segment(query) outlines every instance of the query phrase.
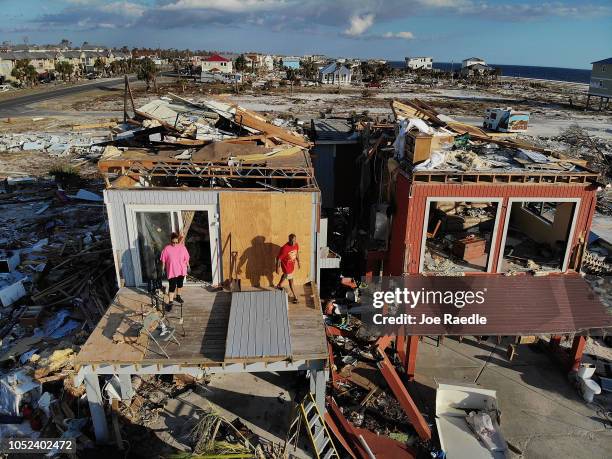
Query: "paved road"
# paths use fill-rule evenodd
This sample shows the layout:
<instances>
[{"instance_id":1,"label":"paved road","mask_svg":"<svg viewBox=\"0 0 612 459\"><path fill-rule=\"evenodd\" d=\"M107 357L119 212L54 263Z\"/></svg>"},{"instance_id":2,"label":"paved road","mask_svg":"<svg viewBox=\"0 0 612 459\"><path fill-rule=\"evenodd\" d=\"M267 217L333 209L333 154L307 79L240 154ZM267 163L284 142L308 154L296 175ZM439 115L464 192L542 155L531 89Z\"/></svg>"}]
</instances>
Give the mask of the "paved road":
<instances>
[{"instance_id":1,"label":"paved road","mask_svg":"<svg viewBox=\"0 0 612 459\"><path fill-rule=\"evenodd\" d=\"M96 89L108 89L123 84L125 77L121 77L99 80L95 80L91 82L72 86L67 86L37 93L20 96L4 100L0 100L0 117L4 117L17 116L36 112L29 105L47 100ZM136 77L130 77L130 81L134 81Z\"/></svg>"}]
</instances>

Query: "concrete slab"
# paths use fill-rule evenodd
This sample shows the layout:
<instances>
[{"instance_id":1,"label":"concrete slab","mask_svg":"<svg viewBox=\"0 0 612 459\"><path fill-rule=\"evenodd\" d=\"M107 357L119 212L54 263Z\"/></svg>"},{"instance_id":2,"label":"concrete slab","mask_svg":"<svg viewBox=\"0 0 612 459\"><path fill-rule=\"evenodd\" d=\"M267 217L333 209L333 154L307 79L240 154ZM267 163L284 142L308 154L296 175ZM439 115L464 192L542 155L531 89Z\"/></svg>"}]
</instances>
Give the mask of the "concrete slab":
<instances>
[{"instance_id":1,"label":"concrete slab","mask_svg":"<svg viewBox=\"0 0 612 459\"><path fill-rule=\"evenodd\" d=\"M517 356L509 363L504 355L509 340L497 345L495 339L479 343L474 338L467 338L461 343L454 339L447 339L437 348L435 342L425 338L419 347L415 379L410 390L426 410L429 416L433 416L436 381L443 380L477 383L486 388L496 390L502 414L501 428L507 440L523 454L512 453L511 457L537 458L578 457L583 458L608 458L612 445L612 432L606 429L599 405L585 403L560 367L545 353L526 346L519 346ZM612 408L612 402L608 396L594 399L608 412Z\"/></svg>"}]
</instances>

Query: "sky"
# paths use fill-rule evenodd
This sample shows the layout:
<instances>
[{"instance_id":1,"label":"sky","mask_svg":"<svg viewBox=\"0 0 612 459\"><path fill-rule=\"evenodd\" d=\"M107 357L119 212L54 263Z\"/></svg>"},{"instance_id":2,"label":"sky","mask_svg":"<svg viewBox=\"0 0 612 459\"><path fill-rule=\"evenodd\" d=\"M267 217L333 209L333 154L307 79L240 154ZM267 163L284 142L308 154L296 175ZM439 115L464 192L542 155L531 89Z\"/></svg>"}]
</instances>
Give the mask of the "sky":
<instances>
[{"instance_id":1,"label":"sky","mask_svg":"<svg viewBox=\"0 0 612 459\"><path fill-rule=\"evenodd\" d=\"M198 0L140 0L118 1L82 0L0 0L0 42L45 44L67 39L77 46L84 42L113 46L216 50L243 52L250 51L289 55L324 54L333 57L379 58L402 61L405 56L431 56L437 62L458 62L468 57L480 57L489 63L577 68L590 68L590 62L612 57L612 0L561 1L515 0Z\"/></svg>"}]
</instances>

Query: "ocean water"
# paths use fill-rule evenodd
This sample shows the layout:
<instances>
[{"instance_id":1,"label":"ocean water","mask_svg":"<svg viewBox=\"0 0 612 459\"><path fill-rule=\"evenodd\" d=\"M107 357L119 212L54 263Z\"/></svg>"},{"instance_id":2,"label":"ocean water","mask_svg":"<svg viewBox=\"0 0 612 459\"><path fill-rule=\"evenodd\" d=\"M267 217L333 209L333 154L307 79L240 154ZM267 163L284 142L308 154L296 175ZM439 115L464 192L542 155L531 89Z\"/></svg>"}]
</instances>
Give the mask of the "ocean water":
<instances>
[{"instance_id":1,"label":"ocean water","mask_svg":"<svg viewBox=\"0 0 612 459\"><path fill-rule=\"evenodd\" d=\"M491 66L501 68L503 76L509 76L563 81L589 84L590 78L591 70L566 68L548 67L490 64ZM433 67L445 71L451 71L451 66L453 70L457 71L462 67L460 62L454 64L441 62L434 62ZM388 61L392 68L404 68L405 64L403 61Z\"/></svg>"}]
</instances>

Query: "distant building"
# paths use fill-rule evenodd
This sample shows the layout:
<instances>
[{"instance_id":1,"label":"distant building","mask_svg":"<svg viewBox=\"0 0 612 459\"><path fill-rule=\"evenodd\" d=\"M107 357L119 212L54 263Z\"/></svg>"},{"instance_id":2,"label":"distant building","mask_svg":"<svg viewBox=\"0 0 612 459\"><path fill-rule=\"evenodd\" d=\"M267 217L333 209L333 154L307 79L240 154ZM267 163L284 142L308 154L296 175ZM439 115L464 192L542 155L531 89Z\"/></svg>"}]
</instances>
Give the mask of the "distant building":
<instances>
[{"instance_id":1,"label":"distant building","mask_svg":"<svg viewBox=\"0 0 612 459\"><path fill-rule=\"evenodd\" d=\"M340 63L334 62L321 69L319 72L319 81L323 84L350 85L352 78L352 70L348 67Z\"/></svg>"},{"instance_id":2,"label":"distant building","mask_svg":"<svg viewBox=\"0 0 612 459\"><path fill-rule=\"evenodd\" d=\"M592 62L592 69L587 101L587 109L589 104L591 96L600 97L600 109L601 109L605 99L605 105L607 109L610 97L612 97L612 58L608 58L603 60Z\"/></svg>"},{"instance_id":3,"label":"distant building","mask_svg":"<svg viewBox=\"0 0 612 459\"><path fill-rule=\"evenodd\" d=\"M291 56L287 56L282 58L282 62L284 67L290 68L292 69L296 69L296 70L300 68L300 58L298 57Z\"/></svg>"},{"instance_id":4,"label":"distant building","mask_svg":"<svg viewBox=\"0 0 612 459\"><path fill-rule=\"evenodd\" d=\"M428 70L432 69L433 62L433 58L429 57L405 57L405 65L407 69L414 70L423 69Z\"/></svg>"},{"instance_id":5,"label":"distant building","mask_svg":"<svg viewBox=\"0 0 612 459\"><path fill-rule=\"evenodd\" d=\"M484 75L493 71L493 67L491 67L485 64L476 63L468 66L462 67L460 73L464 76L468 77L475 76L480 76Z\"/></svg>"},{"instance_id":6,"label":"distant building","mask_svg":"<svg viewBox=\"0 0 612 459\"><path fill-rule=\"evenodd\" d=\"M262 68L267 71L272 71L274 68L274 57L270 55L266 55L261 57Z\"/></svg>"},{"instance_id":7,"label":"distant building","mask_svg":"<svg viewBox=\"0 0 612 459\"><path fill-rule=\"evenodd\" d=\"M302 59L307 62L321 63L326 61L327 59L328 58L324 55L320 55L315 54L311 55L304 55Z\"/></svg>"},{"instance_id":8,"label":"distant building","mask_svg":"<svg viewBox=\"0 0 612 459\"><path fill-rule=\"evenodd\" d=\"M228 73L232 73L232 61L218 54L214 54L206 58L201 61L201 65L202 71Z\"/></svg>"},{"instance_id":9,"label":"distant building","mask_svg":"<svg viewBox=\"0 0 612 459\"><path fill-rule=\"evenodd\" d=\"M244 55L246 63L246 67L250 69L254 72L267 72L273 70L274 66L274 59L272 56L255 53L249 53Z\"/></svg>"},{"instance_id":10,"label":"distant building","mask_svg":"<svg viewBox=\"0 0 612 459\"><path fill-rule=\"evenodd\" d=\"M483 59L475 57L470 57L472 58L464 59L462 62L462 68L466 68L478 64L483 66L487 66L486 62Z\"/></svg>"}]
</instances>

